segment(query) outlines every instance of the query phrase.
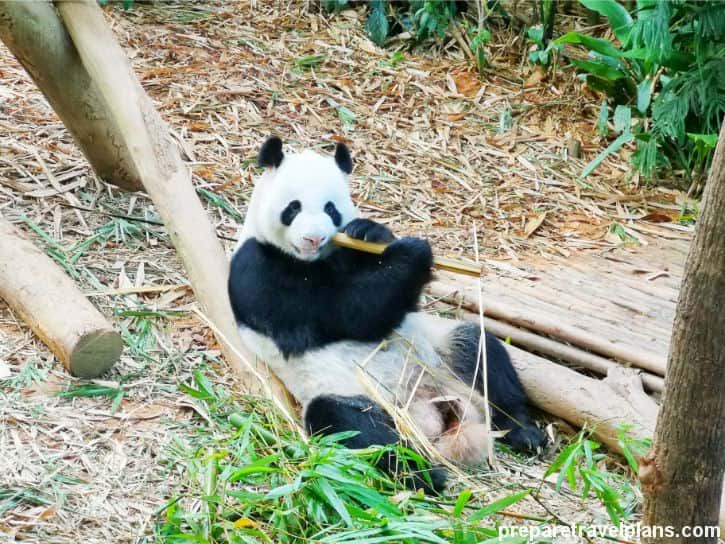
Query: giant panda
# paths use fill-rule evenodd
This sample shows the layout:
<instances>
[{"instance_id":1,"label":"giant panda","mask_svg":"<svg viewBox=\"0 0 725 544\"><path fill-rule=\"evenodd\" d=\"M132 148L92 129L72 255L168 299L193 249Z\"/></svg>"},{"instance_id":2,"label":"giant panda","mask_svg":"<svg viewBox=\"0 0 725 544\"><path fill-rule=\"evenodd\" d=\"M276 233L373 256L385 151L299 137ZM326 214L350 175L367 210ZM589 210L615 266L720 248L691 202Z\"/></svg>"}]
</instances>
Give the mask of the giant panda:
<instances>
[{"instance_id":1,"label":"giant panda","mask_svg":"<svg viewBox=\"0 0 725 544\"><path fill-rule=\"evenodd\" d=\"M392 418L382 406L405 406L410 418L444 458L457 463L474 464L485 461L487 436L483 408L485 402L479 360L480 329L477 324L441 318L417 310L423 288L431 278L432 252L426 240L408 237L396 238L387 227L359 216L350 195L349 178L354 164L345 144L337 144L333 156L324 156L311 150L285 155L281 139L273 135L262 144L257 163L266 170L256 183L231 261L228 293L243 342L276 373L301 406L307 432L323 434L358 431L345 445L356 448L396 443L400 438ZM494 336L486 334L489 403L494 428L509 431L503 438L515 451L532 452L546 444L546 436L530 418L525 394L504 347ZM334 246L331 239L338 231L360 240L390 244L380 256ZM445 484L445 471L436 467L425 474L408 476L407 484L438 492ZM389 452L380 462L383 469L394 472L398 460Z\"/></svg>"}]
</instances>

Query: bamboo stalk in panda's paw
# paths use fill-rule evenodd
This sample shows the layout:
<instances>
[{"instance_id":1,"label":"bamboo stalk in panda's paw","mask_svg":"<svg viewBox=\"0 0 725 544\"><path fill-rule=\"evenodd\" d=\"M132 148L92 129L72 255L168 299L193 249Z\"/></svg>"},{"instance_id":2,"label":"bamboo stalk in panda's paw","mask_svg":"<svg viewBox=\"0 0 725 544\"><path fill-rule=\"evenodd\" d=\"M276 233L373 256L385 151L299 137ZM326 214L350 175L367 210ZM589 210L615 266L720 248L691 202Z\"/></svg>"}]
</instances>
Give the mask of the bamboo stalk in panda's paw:
<instances>
[{"instance_id":1,"label":"bamboo stalk in panda's paw","mask_svg":"<svg viewBox=\"0 0 725 544\"><path fill-rule=\"evenodd\" d=\"M434 257L433 264L435 268L469 276L480 277L482 272L481 265L476 263L470 263L439 257ZM339 246L374 254L382 254L388 244L370 242L352 238L343 233L336 233L333 238L333 242Z\"/></svg>"}]
</instances>

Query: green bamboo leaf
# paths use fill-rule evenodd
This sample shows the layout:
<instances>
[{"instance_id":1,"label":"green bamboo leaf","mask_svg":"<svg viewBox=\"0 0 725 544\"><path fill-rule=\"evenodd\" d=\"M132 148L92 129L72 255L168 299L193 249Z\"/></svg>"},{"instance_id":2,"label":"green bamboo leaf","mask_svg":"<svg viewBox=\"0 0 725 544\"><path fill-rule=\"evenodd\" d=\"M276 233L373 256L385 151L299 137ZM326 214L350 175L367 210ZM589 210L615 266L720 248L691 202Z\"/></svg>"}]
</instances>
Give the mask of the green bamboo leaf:
<instances>
[{"instance_id":1,"label":"green bamboo leaf","mask_svg":"<svg viewBox=\"0 0 725 544\"><path fill-rule=\"evenodd\" d=\"M323 498L338 514L348 527L353 525L352 519L344 503L326 479L320 479L316 482Z\"/></svg>"},{"instance_id":2,"label":"green bamboo leaf","mask_svg":"<svg viewBox=\"0 0 725 544\"><path fill-rule=\"evenodd\" d=\"M385 2L379 1L377 2L373 2L371 6L371 11L365 26L367 34L376 45L383 46L388 35L389 30L389 26L386 14L385 13Z\"/></svg>"},{"instance_id":3,"label":"green bamboo leaf","mask_svg":"<svg viewBox=\"0 0 725 544\"><path fill-rule=\"evenodd\" d=\"M460 517L461 514L466 505L469 501L472 495L472 491L469 489L465 489L460 495L457 500L454 506L453 513L453 517Z\"/></svg>"},{"instance_id":4,"label":"green bamboo leaf","mask_svg":"<svg viewBox=\"0 0 725 544\"><path fill-rule=\"evenodd\" d=\"M529 489L521 492L510 495L487 505L474 513L469 518L469 522L472 523L479 521L484 518L497 513L518 502L530 494Z\"/></svg>"},{"instance_id":5,"label":"green bamboo leaf","mask_svg":"<svg viewBox=\"0 0 725 544\"><path fill-rule=\"evenodd\" d=\"M609 81L615 81L624 79L628 76L623 72L610 66L602 61L572 59L568 60L580 69L595 75Z\"/></svg>"},{"instance_id":6,"label":"green bamboo leaf","mask_svg":"<svg viewBox=\"0 0 725 544\"><path fill-rule=\"evenodd\" d=\"M631 110L629 106L617 105L614 112L613 121L614 125L614 129L616 133L623 133L630 132L631 128Z\"/></svg>"},{"instance_id":7,"label":"green bamboo leaf","mask_svg":"<svg viewBox=\"0 0 725 544\"><path fill-rule=\"evenodd\" d=\"M635 138L631 132L627 132L622 134L600 154L585 167L582 173L582 177L585 178L595 170L607 156L617 151L626 144L632 141Z\"/></svg>"},{"instance_id":8,"label":"green bamboo leaf","mask_svg":"<svg viewBox=\"0 0 725 544\"><path fill-rule=\"evenodd\" d=\"M620 4L615 0L580 0L585 7L602 15L607 18L612 30L619 41L623 43L627 40L631 28L633 23L633 20L626 8Z\"/></svg>"},{"instance_id":9,"label":"green bamboo leaf","mask_svg":"<svg viewBox=\"0 0 725 544\"><path fill-rule=\"evenodd\" d=\"M652 84L649 79L645 79L638 84L637 89L637 107L638 111L642 114L646 114L650 104L651 100L651 96Z\"/></svg>"},{"instance_id":10,"label":"green bamboo leaf","mask_svg":"<svg viewBox=\"0 0 725 544\"><path fill-rule=\"evenodd\" d=\"M572 31L558 38L552 42L556 45L565 44L575 44L582 45L591 50L612 57L618 58L622 57L622 51L615 47L607 40L593 37L582 34L578 32Z\"/></svg>"},{"instance_id":11,"label":"green bamboo leaf","mask_svg":"<svg viewBox=\"0 0 725 544\"><path fill-rule=\"evenodd\" d=\"M609 110L606 99L603 99L602 102L599 115L595 127L598 134L602 136L607 136L609 130L608 121L608 112Z\"/></svg>"}]
</instances>

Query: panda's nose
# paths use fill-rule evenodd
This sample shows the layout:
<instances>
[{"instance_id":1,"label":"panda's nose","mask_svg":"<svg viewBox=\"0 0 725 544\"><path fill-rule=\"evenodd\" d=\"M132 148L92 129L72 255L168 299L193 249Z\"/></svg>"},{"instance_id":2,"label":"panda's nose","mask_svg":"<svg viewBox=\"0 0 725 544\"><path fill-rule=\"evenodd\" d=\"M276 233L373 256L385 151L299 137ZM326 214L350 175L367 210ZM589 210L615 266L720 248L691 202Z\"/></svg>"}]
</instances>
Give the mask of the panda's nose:
<instances>
[{"instance_id":1,"label":"panda's nose","mask_svg":"<svg viewBox=\"0 0 725 544\"><path fill-rule=\"evenodd\" d=\"M303 240L309 244L312 248L317 249L319 248L326 242L327 238L326 236L303 236Z\"/></svg>"}]
</instances>

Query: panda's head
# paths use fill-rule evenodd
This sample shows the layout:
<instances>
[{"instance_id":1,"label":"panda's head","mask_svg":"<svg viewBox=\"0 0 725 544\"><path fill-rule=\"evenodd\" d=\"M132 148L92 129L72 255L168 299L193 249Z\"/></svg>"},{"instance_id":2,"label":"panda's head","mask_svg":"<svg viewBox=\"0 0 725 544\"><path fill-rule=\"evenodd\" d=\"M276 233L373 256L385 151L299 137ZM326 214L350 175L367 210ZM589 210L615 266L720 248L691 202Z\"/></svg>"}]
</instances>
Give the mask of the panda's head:
<instances>
[{"instance_id":1,"label":"panda's head","mask_svg":"<svg viewBox=\"0 0 725 544\"><path fill-rule=\"evenodd\" d=\"M324 257L332 250L331 240L335 233L358 215L350 195L348 177L352 170L352 160L348 149L344 144L338 143L333 156L324 156L310 150L297 154L283 154L282 141L275 135L266 140L259 151L258 164L267 170L257 182L245 222L246 237L252 236L263 242L271 244L297 259L311 261Z\"/></svg>"}]
</instances>

